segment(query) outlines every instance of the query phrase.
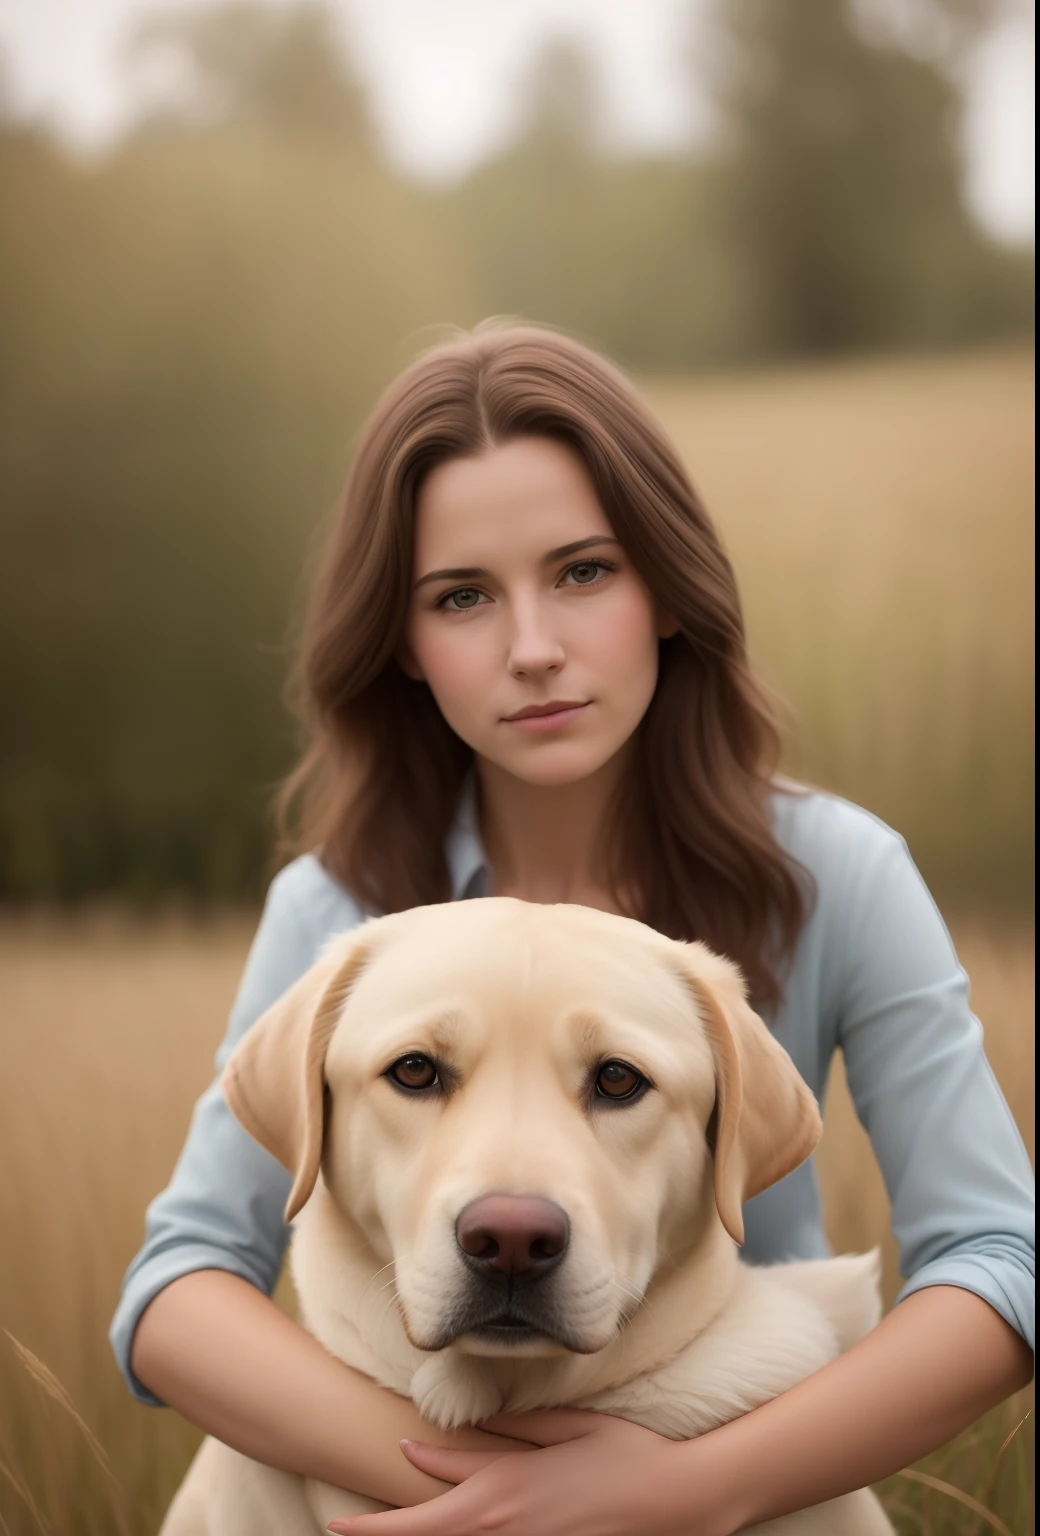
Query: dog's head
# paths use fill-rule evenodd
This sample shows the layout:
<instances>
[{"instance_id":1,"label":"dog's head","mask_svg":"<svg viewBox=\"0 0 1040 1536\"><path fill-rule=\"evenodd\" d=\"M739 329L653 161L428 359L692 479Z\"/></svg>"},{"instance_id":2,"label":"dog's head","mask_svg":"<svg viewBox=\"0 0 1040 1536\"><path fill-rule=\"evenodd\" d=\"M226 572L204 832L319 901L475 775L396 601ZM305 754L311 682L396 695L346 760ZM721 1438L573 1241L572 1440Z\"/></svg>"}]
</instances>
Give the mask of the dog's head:
<instances>
[{"instance_id":1,"label":"dog's head","mask_svg":"<svg viewBox=\"0 0 1040 1536\"><path fill-rule=\"evenodd\" d=\"M306 1203L318 1177L382 1263L393 1262L403 1323L413 1344L430 1351L454 1344L468 1353L524 1355L598 1351L611 1339L664 1265L681 1260L719 1222L737 1244L743 1240L741 1204L788 1173L809 1154L821 1130L815 1102L787 1055L748 1006L737 969L699 944L673 943L634 921L576 906L539 906L503 898L427 907L376 920L331 943L318 963L250 1030L227 1064L224 1089L239 1121L295 1176L286 1219Z\"/></svg>"}]
</instances>

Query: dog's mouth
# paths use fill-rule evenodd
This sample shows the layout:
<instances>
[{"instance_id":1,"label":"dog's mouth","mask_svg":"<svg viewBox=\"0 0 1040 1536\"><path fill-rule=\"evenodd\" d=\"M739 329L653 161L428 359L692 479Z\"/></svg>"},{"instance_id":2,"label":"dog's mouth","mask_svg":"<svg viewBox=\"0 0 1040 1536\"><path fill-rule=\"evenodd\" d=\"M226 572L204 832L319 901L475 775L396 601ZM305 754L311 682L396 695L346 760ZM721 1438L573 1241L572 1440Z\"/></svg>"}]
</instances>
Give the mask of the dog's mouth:
<instances>
[{"instance_id":1,"label":"dog's mouth","mask_svg":"<svg viewBox=\"0 0 1040 1536\"><path fill-rule=\"evenodd\" d=\"M511 1344L526 1343L548 1337L545 1333L526 1320L509 1313L497 1316L467 1330L471 1335L488 1343L500 1343Z\"/></svg>"},{"instance_id":2,"label":"dog's mouth","mask_svg":"<svg viewBox=\"0 0 1040 1536\"><path fill-rule=\"evenodd\" d=\"M445 1323L441 1336L434 1347L442 1348L464 1338L479 1345L496 1347L504 1352L524 1346L552 1346L583 1354L591 1351L561 1314L550 1295L542 1292L519 1291L506 1298L488 1293L490 1288L478 1286L459 1299Z\"/></svg>"}]
</instances>

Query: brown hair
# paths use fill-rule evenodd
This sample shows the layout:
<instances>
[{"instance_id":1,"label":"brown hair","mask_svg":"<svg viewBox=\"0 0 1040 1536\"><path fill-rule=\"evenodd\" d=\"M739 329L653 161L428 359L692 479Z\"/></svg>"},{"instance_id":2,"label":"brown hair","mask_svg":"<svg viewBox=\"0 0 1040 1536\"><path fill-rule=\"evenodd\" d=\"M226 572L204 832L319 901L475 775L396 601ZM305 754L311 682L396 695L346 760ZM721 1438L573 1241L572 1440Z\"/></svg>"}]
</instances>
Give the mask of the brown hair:
<instances>
[{"instance_id":1,"label":"brown hair","mask_svg":"<svg viewBox=\"0 0 1040 1536\"><path fill-rule=\"evenodd\" d=\"M637 917L669 936L702 940L739 963L759 1004L779 999L778 965L793 948L804 920L805 900L794 867L772 835L769 803L779 743L775 721L747 659L743 622L733 571L705 509L663 432L620 371L571 339L532 325L480 329L430 351L406 371L382 397L364 431L306 620L294 686L311 743L281 791L278 810L283 833L297 800L302 814L293 848L320 848L324 865L365 905L381 913L447 900L451 895L445 844L474 755L444 721L426 685L407 678L395 659L409 604L415 502L424 477L436 464L523 436L543 435L565 443L583 459L605 512L640 577L680 631L660 644L659 679L617 800L606 878L614 891L638 891Z\"/></svg>"}]
</instances>

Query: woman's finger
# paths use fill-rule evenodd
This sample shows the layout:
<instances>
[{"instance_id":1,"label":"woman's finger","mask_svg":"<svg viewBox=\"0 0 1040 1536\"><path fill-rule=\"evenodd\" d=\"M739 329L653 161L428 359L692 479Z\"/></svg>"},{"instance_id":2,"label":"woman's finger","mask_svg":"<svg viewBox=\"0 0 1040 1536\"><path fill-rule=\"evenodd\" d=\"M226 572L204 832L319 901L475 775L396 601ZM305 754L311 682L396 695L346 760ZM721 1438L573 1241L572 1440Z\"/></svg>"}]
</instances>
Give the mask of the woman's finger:
<instances>
[{"instance_id":1,"label":"woman's finger","mask_svg":"<svg viewBox=\"0 0 1040 1536\"><path fill-rule=\"evenodd\" d=\"M456 1536L476 1529L480 1514L479 1502L475 1505L473 1493L464 1484L420 1505L330 1521L326 1529L338 1536Z\"/></svg>"},{"instance_id":2,"label":"woman's finger","mask_svg":"<svg viewBox=\"0 0 1040 1536\"><path fill-rule=\"evenodd\" d=\"M446 1482L458 1484L504 1456L516 1454L512 1449L495 1452L469 1452L412 1440L402 1440L400 1444L402 1452L410 1462L421 1470Z\"/></svg>"},{"instance_id":3,"label":"woman's finger","mask_svg":"<svg viewBox=\"0 0 1040 1536\"><path fill-rule=\"evenodd\" d=\"M571 1409L552 1409L548 1410L531 1410L521 1413L499 1413L482 1422L480 1428L526 1441L535 1446L548 1446L580 1438L604 1426L606 1416L588 1411Z\"/></svg>"}]
</instances>

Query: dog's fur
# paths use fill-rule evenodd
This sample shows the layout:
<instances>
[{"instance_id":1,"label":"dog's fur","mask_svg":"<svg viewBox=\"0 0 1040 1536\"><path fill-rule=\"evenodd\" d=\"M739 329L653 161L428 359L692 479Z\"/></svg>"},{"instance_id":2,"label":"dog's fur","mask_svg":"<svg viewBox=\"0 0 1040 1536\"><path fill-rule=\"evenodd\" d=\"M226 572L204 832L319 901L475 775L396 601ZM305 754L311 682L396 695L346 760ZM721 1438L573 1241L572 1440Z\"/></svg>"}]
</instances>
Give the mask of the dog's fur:
<instances>
[{"instance_id":1,"label":"dog's fur","mask_svg":"<svg viewBox=\"0 0 1040 1536\"><path fill-rule=\"evenodd\" d=\"M573 1405L614 1413L675 1439L695 1437L769 1400L833 1359L876 1324L879 1314L877 1255L753 1269L738 1262L743 1202L783 1177L809 1155L821 1129L816 1104L788 1057L748 1006L736 968L698 944L677 944L630 920L582 908L491 899L419 909L372 921L330 944L320 960L246 1035L227 1066L223 1086L236 1117L295 1176L286 1219L298 1218L291 1256L302 1321L336 1357L414 1401L430 1420L444 1427L479 1421L497 1410ZM168 1515L161 1536L314 1536L330 1518L386 1506L258 1465L214 1441L206 1441ZM570 1242L552 1274L508 1295L531 1326L513 1342L480 1328L490 1284L475 1275L456 1239L456 1219L470 1203L488 1194L539 1197L564 1210ZM869 1490L754 1528L778 1536L889 1536L893 1529ZM653 1085L633 1102L607 1103L594 1092L598 1071L610 1059L630 1064ZM386 1075L393 1062L417 1052L437 1061L442 1086L420 1094L397 1087Z\"/></svg>"}]
</instances>

